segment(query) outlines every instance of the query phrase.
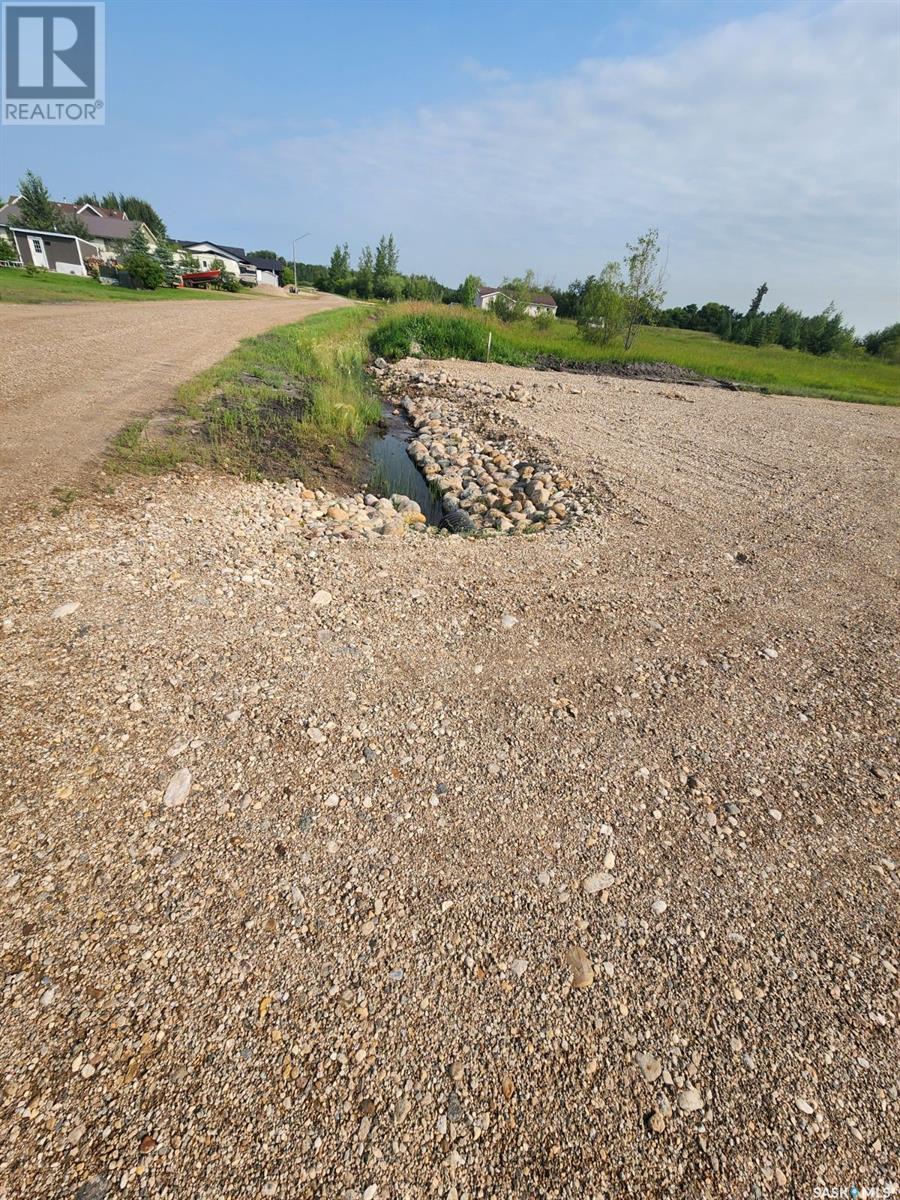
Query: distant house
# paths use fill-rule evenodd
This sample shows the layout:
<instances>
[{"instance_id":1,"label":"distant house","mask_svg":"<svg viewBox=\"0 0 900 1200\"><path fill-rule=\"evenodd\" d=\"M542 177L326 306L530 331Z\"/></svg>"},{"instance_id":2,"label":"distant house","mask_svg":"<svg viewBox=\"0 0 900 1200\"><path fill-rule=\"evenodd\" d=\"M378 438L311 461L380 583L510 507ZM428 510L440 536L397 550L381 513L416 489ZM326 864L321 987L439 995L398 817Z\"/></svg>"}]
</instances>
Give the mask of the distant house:
<instances>
[{"instance_id":1,"label":"distant house","mask_svg":"<svg viewBox=\"0 0 900 1200\"><path fill-rule=\"evenodd\" d=\"M286 264L282 261L250 254L247 260L256 270L256 284L279 287L283 286L283 277Z\"/></svg>"},{"instance_id":2,"label":"distant house","mask_svg":"<svg viewBox=\"0 0 900 1200\"><path fill-rule=\"evenodd\" d=\"M230 247L206 241L177 240L176 244L181 250L176 253L176 260L183 260L185 256L189 255L198 260L201 271L212 270L212 262L217 259L221 261L226 272L240 278L242 271L242 265L246 260L246 251L239 247Z\"/></svg>"},{"instance_id":3,"label":"distant house","mask_svg":"<svg viewBox=\"0 0 900 1200\"><path fill-rule=\"evenodd\" d=\"M151 250L156 248L158 239L144 222L130 220L124 212L86 203L78 206L66 203L56 203L57 208L65 215L78 218L85 227L96 254L104 261L120 259L124 256L126 244L136 228L141 228ZM20 197L16 197L0 207L0 235L9 236L10 229L23 225L19 208Z\"/></svg>"},{"instance_id":4,"label":"distant house","mask_svg":"<svg viewBox=\"0 0 900 1200\"><path fill-rule=\"evenodd\" d=\"M38 231L13 227L7 229L7 235L13 243L24 266L35 266L59 273L82 276L87 276L86 260L99 258L100 254L97 246L74 235L48 231Z\"/></svg>"},{"instance_id":5,"label":"distant house","mask_svg":"<svg viewBox=\"0 0 900 1200\"><path fill-rule=\"evenodd\" d=\"M212 264L216 259L220 260L226 272L237 277L244 285L253 286L264 284L272 286L281 286L284 265L276 260L248 254L243 248L204 241L193 241L179 240L177 244L181 252L175 257L183 259L185 255L190 255L197 259L203 271L212 269Z\"/></svg>"},{"instance_id":6,"label":"distant house","mask_svg":"<svg viewBox=\"0 0 900 1200\"><path fill-rule=\"evenodd\" d=\"M546 313L555 317L557 310L557 304L554 297L548 293L532 293L529 304L525 308L526 315L537 316ZM501 288L482 286L478 290L475 300L475 306L484 309L491 308L499 296L503 295L507 299L513 299L505 294Z\"/></svg>"}]
</instances>

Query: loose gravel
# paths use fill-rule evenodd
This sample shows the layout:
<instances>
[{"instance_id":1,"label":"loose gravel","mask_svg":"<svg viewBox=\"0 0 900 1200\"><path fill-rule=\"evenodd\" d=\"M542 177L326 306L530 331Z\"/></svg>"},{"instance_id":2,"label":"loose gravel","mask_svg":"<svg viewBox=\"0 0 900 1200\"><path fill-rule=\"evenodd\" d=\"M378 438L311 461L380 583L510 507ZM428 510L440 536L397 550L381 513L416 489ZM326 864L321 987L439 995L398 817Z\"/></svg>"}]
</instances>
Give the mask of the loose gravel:
<instances>
[{"instance_id":1,"label":"loose gravel","mask_svg":"<svg viewBox=\"0 0 900 1200\"><path fill-rule=\"evenodd\" d=\"M0 1194L5 1198L384 1197L809 1196L817 1186L877 1185L897 1176L897 802L895 561L897 415L889 410L692 388L690 399L667 386L458 363L409 367L447 374L473 394L454 399L481 445L505 436L525 459L564 469L585 511L536 536L309 537L326 497L190 474L123 484L114 496L4 525L0 569L0 948L2 955Z\"/></svg>"},{"instance_id":2,"label":"loose gravel","mask_svg":"<svg viewBox=\"0 0 900 1200\"><path fill-rule=\"evenodd\" d=\"M130 421L155 413L179 384L221 359L243 338L348 303L340 297L320 294L295 296L284 293L217 300L191 300L118 303L0 304L0 508L8 514L11 508L45 503L55 488L70 488L92 473L109 439Z\"/></svg>"}]
</instances>

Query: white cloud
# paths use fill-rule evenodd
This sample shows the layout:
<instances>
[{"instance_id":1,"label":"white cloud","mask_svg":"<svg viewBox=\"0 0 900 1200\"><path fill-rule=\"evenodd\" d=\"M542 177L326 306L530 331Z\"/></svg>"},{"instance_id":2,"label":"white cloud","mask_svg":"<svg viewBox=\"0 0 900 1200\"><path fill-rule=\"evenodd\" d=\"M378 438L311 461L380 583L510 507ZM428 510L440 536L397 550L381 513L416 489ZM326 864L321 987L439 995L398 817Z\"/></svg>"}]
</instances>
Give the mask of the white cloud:
<instances>
[{"instance_id":1,"label":"white cloud","mask_svg":"<svg viewBox=\"0 0 900 1200\"><path fill-rule=\"evenodd\" d=\"M497 67L488 67L482 64L476 59L472 57L465 57L460 64L460 68L463 72L481 83L505 83L511 81L512 77L511 73L506 69Z\"/></svg>"},{"instance_id":2,"label":"white cloud","mask_svg":"<svg viewBox=\"0 0 900 1200\"><path fill-rule=\"evenodd\" d=\"M503 83L474 99L310 136L282 138L249 152L293 199L324 244L346 239L355 247L393 229L406 269L426 270L453 284L471 270L492 281L530 266L561 283L598 269L647 225L657 225L669 247L670 298L674 303L717 298L744 308L761 280L769 282L769 296L814 312L833 298L861 329L895 320L898 296L897 183L898 157L898 9L893 5L857 0L822 10L790 8L723 25L657 57L585 60L563 75L529 84Z\"/></svg>"}]
</instances>

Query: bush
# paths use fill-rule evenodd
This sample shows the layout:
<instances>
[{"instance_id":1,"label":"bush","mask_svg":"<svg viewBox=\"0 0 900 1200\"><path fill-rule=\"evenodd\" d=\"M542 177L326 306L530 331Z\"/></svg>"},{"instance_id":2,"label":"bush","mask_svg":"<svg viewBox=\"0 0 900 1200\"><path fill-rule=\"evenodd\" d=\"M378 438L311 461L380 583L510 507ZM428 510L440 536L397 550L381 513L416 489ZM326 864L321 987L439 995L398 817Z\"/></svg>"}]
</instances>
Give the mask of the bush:
<instances>
[{"instance_id":1,"label":"bush","mask_svg":"<svg viewBox=\"0 0 900 1200\"><path fill-rule=\"evenodd\" d=\"M473 316L466 317L431 313L411 313L385 319L370 335L369 344L372 354L394 360L410 355L412 345L417 344L425 357L438 359L451 357L477 361L486 361L488 356L488 326ZM512 365L526 365L528 357L504 340L502 336L494 333L490 354L491 360Z\"/></svg>"},{"instance_id":2,"label":"bush","mask_svg":"<svg viewBox=\"0 0 900 1200\"><path fill-rule=\"evenodd\" d=\"M137 251L127 255L124 261L125 269L140 289L155 290L161 286L165 278L165 272L162 266L149 254L141 251Z\"/></svg>"},{"instance_id":3,"label":"bush","mask_svg":"<svg viewBox=\"0 0 900 1200\"><path fill-rule=\"evenodd\" d=\"M591 277L586 284L579 308L577 320L579 331L586 340L601 345L608 345L623 334L626 322L626 304L623 281L617 263L609 263L598 278Z\"/></svg>"},{"instance_id":4,"label":"bush","mask_svg":"<svg viewBox=\"0 0 900 1200\"><path fill-rule=\"evenodd\" d=\"M19 256L13 244L4 236L0 235L0 261L8 261L15 262L19 261Z\"/></svg>"},{"instance_id":5,"label":"bush","mask_svg":"<svg viewBox=\"0 0 900 1200\"><path fill-rule=\"evenodd\" d=\"M523 312L517 302L503 293L499 293L491 306L491 314L504 323L509 323L519 319L523 316Z\"/></svg>"},{"instance_id":6,"label":"bush","mask_svg":"<svg viewBox=\"0 0 900 1200\"><path fill-rule=\"evenodd\" d=\"M227 272L222 275L220 283L222 289L228 292L235 293L240 291L241 287L239 279L235 276Z\"/></svg>"}]
</instances>

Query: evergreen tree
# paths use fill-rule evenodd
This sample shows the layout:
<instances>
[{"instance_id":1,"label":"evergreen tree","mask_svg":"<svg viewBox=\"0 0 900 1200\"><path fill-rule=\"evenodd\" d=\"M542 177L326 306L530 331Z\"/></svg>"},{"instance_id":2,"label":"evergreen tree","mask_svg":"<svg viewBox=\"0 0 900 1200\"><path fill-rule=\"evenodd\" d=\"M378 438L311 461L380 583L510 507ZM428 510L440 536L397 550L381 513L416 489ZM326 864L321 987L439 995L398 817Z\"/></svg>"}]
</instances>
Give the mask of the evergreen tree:
<instances>
[{"instance_id":1,"label":"evergreen tree","mask_svg":"<svg viewBox=\"0 0 900 1200\"><path fill-rule=\"evenodd\" d=\"M62 215L57 205L51 200L49 192L42 179L29 170L19 184L20 197L18 205L20 215L19 219L23 227L40 231L52 231L58 228Z\"/></svg>"},{"instance_id":2,"label":"evergreen tree","mask_svg":"<svg viewBox=\"0 0 900 1200\"><path fill-rule=\"evenodd\" d=\"M175 262L172 246L166 240L159 242L152 256L162 268L164 273L164 286L173 287L180 276L180 272Z\"/></svg>"},{"instance_id":3,"label":"evergreen tree","mask_svg":"<svg viewBox=\"0 0 900 1200\"><path fill-rule=\"evenodd\" d=\"M150 248L148 241L141 225L137 224L126 242L126 254L138 253L149 254Z\"/></svg>"},{"instance_id":4,"label":"evergreen tree","mask_svg":"<svg viewBox=\"0 0 900 1200\"><path fill-rule=\"evenodd\" d=\"M746 315L749 320L756 317L759 312L763 298L768 291L767 283L764 282L758 289Z\"/></svg>"}]
</instances>

